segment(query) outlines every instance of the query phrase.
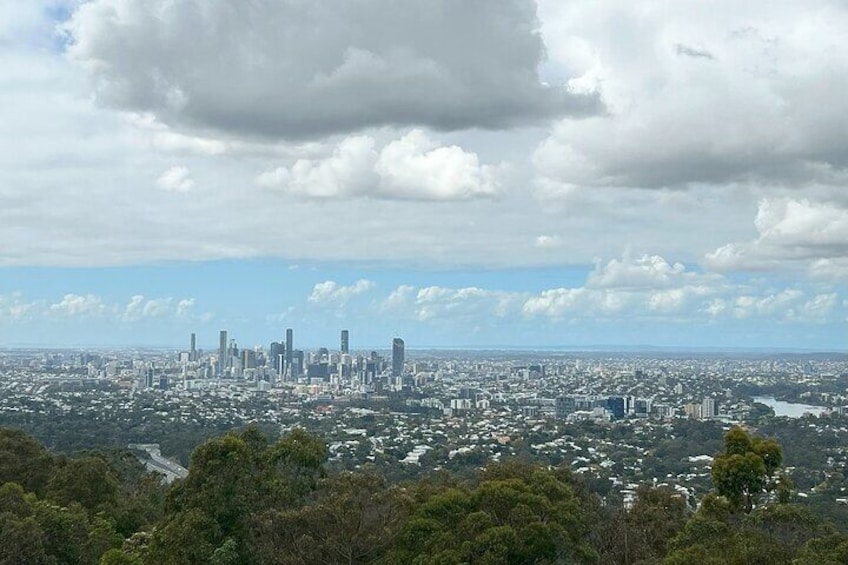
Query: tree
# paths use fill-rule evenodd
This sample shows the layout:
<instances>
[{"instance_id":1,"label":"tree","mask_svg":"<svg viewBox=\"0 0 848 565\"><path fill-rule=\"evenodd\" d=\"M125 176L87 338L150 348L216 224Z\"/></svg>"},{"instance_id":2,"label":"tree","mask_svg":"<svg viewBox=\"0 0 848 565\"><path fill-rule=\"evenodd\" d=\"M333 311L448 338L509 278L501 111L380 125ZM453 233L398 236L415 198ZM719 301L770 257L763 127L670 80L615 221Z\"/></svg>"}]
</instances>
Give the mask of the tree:
<instances>
[{"instance_id":1,"label":"tree","mask_svg":"<svg viewBox=\"0 0 848 565\"><path fill-rule=\"evenodd\" d=\"M685 527L690 515L683 497L670 487L655 488L644 485L637 489L636 498L632 507L628 510L623 507L605 509L607 514L599 523L593 534L593 544L600 554L602 563L616 564L651 563L666 556L669 542Z\"/></svg>"},{"instance_id":2,"label":"tree","mask_svg":"<svg viewBox=\"0 0 848 565\"><path fill-rule=\"evenodd\" d=\"M389 563L523 563L594 562L598 557L587 542L592 522L593 502L572 485L570 473L536 468L519 462L491 465L483 474L479 483L474 488L456 487L432 493L418 508L407 523L394 549L385 560Z\"/></svg>"},{"instance_id":3,"label":"tree","mask_svg":"<svg viewBox=\"0 0 848 565\"><path fill-rule=\"evenodd\" d=\"M316 487L318 477L322 475L327 451L322 442L302 430L294 430L271 446L257 429L251 427L236 433L229 433L207 441L193 452L188 477L174 485L167 497L164 519L154 536L150 548L152 560L160 560L169 555L180 555L183 562L207 562L213 557L223 563L237 553L239 563L255 562L251 531L256 517L273 507L282 511L298 506Z\"/></svg>"},{"instance_id":4,"label":"tree","mask_svg":"<svg viewBox=\"0 0 848 565\"><path fill-rule=\"evenodd\" d=\"M110 513L116 508L118 497L118 482L110 466L102 459L98 457L87 456L81 458L66 460L56 468L49 482L47 490L47 497L62 506L68 506L74 501L93 513L103 511Z\"/></svg>"},{"instance_id":5,"label":"tree","mask_svg":"<svg viewBox=\"0 0 848 565\"><path fill-rule=\"evenodd\" d=\"M725 435L725 451L715 457L712 469L712 479L718 494L727 498L734 510L742 510L746 513L750 513L764 491L772 489L774 485L771 481L775 473L782 463L782 449L774 439L751 438L749 434L736 426Z\"/></svg>"},{"instance_id":6,"label":"tree","mask_svg":"<svg viewBox=\"0 0 848 565\"><path fill-rule=\"evenodd\" d=\"M834 533L827 536L813 539L807 542L801 550L797 559L795 560L794 565L840 565L848 562L848 535Z\"/></svg>"},{"instance_id":7,"label":"tree","mask_svg":"<svg viewBox=\"0 0 848 565\"><path fill-rule=\"evenodd\" d=\"M139 559L120 550L116 549L111 549L102 555L98 565L142 565L142 563Z\"/></svg>"},{"instance_id":8,"label":"tree","mask_svg":"<svg viewBox=\"0 0 848 565\"><path fill-rule=\"evenodd\" d=\"M27 491L42 494L46 486L52 471L53 458L43 445L21 430L6 428L0 428L0 484L7 482L14 482L20 485Z\"/></svg>"},{"instance_id":9,"label":"tree","mask_svg":"<svg viewBox=\"0 0 848 565\"><path fill-rule=\"evenodd\" d=\"M380 558L393 543L406 521L411 503L410 497L401 489L388 487L381 476L371 473L344 473L336 477L322 480L313 497L302 508L285 510L270 509L257 517L254 538L258 561L265 563L370 563Z\"/></svg>"},{"instance_id":10,"label":"tree","mask_svg":"<svg viewBox=\"0 0 848 565\"><path fill-rule=\"evenodd\" d=\"M45 551L43 541L43 535L35 519L31 517L20 519L9 512L2 512L0 516L0 565L48 565L56 562Z\"/></svg>"}]
</instances>

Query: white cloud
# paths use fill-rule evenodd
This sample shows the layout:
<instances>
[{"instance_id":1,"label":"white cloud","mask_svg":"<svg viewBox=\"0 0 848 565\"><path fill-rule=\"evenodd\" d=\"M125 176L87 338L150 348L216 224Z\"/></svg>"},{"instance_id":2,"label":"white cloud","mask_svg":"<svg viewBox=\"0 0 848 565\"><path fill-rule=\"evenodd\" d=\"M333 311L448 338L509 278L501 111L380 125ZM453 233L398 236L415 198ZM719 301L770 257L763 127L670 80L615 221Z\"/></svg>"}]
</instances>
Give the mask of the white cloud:
<instances>
[{"instance_id":1,"label":"white cloud","mask_svg":"<svg viewBox=\"0 0 848 565\"><path fill-rule=\"evenodd\" d=\"M464 200L479 197L491 197L497 195L498 191L493 167L480 165L476 154L467 152L457 146L440 146L430 139L420 130L413 130L400 138L390 142L377 151L375 138L368 136L353 136L344 139L335 147L331 156L317 160L299 159L290 168L278 167L260 174L255 181L261 187L279 189L298 196L317 199L361 196L382 199L413 200Z\"/></svg>"},{"instance_id":2,"label":"white cloud","mask_svg":"<svg viewBox=\"0 0 848 565\"><path fill-rule=\"evenodd\" d=\"M367 292L376 286L374 282L366 279L360 279L353 284L348 286L340 285L334 281L330 280L315 284L308 300L310 303L321 304L334 303L332 304L342 305L346 303L352 298Z\"/></svg>"},{"instance_id":3,"label":"white cloud","mask_svg":"<svg viewBox=\"0 0 848 565\"><path fill-rule=\"evenodd\" d=\"M389 294L382 304L382 309L387 311L398 310L408 307L415 296L417 290L415 286L409 285L400 285Z\"/></svg>"},{"instance_id":4,"label":"white cloud","mask_svg":"<svg viewBox=\"0 0 848 565\"><path fill-rule=\"evenodd\" d=\"M106 313L107 309L101 298L93 294L81 295L70 293L64 295L61 301L49 305L49 309L50 313L64 317L76 317L97 316Z\"/></svg>"},{"instance_id":5,"label":"white cloud","mask_svg":"<svg viewBox=\"0 0 848 565\"><path fill-rule=\"evenodd\" d=\"M387 298L380 305L381 312L422 322L438 322L444 320L476 320L483 324L490 317L502 319L514 314L519 310L525 294L521 293L483 289L476 287L450 288L438 286L417 287L410 285L401 285L391 292Z\"/></svg>"},{"instance_id":6,"label":"white cloud","mask_svg":"<svg viewBox=\"0 0 848 565\"><path fill-rule=\"evenodd\" d=\"M0 323L18 322L32 316L38 309L43 307L43 302L39 301L27 301L21 292L15 292L10 294L0 295Z\"/></svg>"},{"instance_id":7,"label":"white cloud","mask_svg":"<svg viewBox=\"0 0 848 565\"><path fill-rule=\"evenodd\" d=\"M478 287L451 288L440 286L417 287L412 285L399 285L379 305L380 314L389 318L400 317L420 322L461 321L479 323L498 320L525 321L540 318L553 321L644 320L690 321L694 323L708 323L715 320L748 320L807 323L831 322L838 304L838 292L816 292L814 288L791 287L772 289L748 282L735 282L717 274L689 271L681 264L656 255L646 255L633 259L626 255L621 259L597 262L594 270L589 273L584 285L543 289L538 292L492 290Z\"/></svg>"},{"instance_id":8,"label":"white cloud","mask_svg":"<svg viewBox=\"0 0 848 565\"><path fill-rule=\"evenodd\" d=\"M588 306L587 291L583 288L556 288L543 290L536 296L527 299L522 308L523 313L528 316L544 316L558 319L568 313L575 313Z\"/></svg>"},{"instance_id":9,"label":"white cloud","mask_svg":"<svg viewBox=\"0 0 848 565\"><path fill-rule=\"evenodd\" d=\"M300 263L343 261L443 269L586 265L596 257L612 257L626 246L675 259L688 267L729 242L728 254L742 256L721 269L776 268L802 286L806 275L848 281L847 253L840 246L845 181L837 185L844 154L844 101L824 99L844 91L839 41L822 57L822 43L832 42L844 10L814 1L809 9L780 1L765 8L719 9L696 1L691 11L649 3L636 18L633 3L540 1L542 34L552 59L542 61L531 0L490 2L473 17L455 2L426 26L440 29L455 22L446 35L426 33L409 20L383 37L358 39L365 15L352 22L333 11L319 13L318 23L330 20L341 32L315 45L321 65L299 60L302 50L287 50L287 39L264 28L308 34L297 17L281 24L274 16L253 31L234 2L99 1L87 3L72 26L80 39L73 58L57 50L54 1L3 3L0 67L0 145L0 265L120 265L257 257ZM402 56L388 44L414 44L412 74L426 72L419 59L432 59L438 68L498 58L497 64L468 70L469 91L489 90L502 100L518 85L530 85L517 106L570 80L571 89L603 92L611 111L602 117L508 130L458 129L457 113L473 110L467 119L477 125L491 98L478 96L481 106L450 109L447 126L437 116L454 97L447 89L419 88L411 98L396 92L414 82L392 83L378 102L376 88L355 97L341 87L385 69L397 75ZM273 81L307 83L305 77L335 89L335 95L293 103L283 121L305 116L303 127L272 120L290 92L246 109L245 101ZM818 211L797 229L787 224L752 248L759 236L752 219L760 200L806 202ZM167 185L203 191L203 198L150 198L158 177L177 166L186 170ZM319 133L322 121L341 118L339 134L294 142L274 133L280 127ZM553 198L535 200L532 153L548 135L556 152L535 157ZM693 178L705 179L686 190L611 189L603 183L681 186ZM762 38L730 38L727 30L744 21L759 27ZM289 59L298 75L253 72ZM116 95L119 112L92 101L91 78L100 96ZM263 52L263 37L285 55L272 61L250 58ZM378 107L407 115L376 128ZM119 104L152 84L152 93L137 105ZM210 30L216 22L245 32L217 37ZM503 91L473 77L478 70L491 79L504 78ZM743 57L755 45L774 50L775 64L759 52ZM301 197L284 197L251 184L256 181ZM463 206L409 202L474 199ZM397 9L399 19L409 10L436 10L438 3ZM813 229L820 220L821 232L804 244L799 233ZM287 10L262 0L247 10ZM672 296L656 296L655 307L673 308ZM115 65L87 73L78 62ZM527 52L500 38L527 40ZM820 25L808 18L816 13L834 17ZM162 20L149 17L151 6L162 6ZM387 108L398 100L415 102L411 108ZM768 158L768 146L781 155L776 167ZM803 145L812 164L792 152ZM164 75L144 74L167 63ZM508 110L511 123L529 123ZM304 3L304 14L325 4ZM150 31L128 39L124 30ZM576 161L557 150L574 148ZM553 88L541 87L536 68ZM337 114L321 114L332 101ZM183 33L197 25L200 38ZM234 23L220 17L232 8ZM816 111L821 127L809 127ZM788 213L801 222L802 209ZM198 83L186 84L194 70Z\"/></svg>"},{"instance_id":10,"label":"white cloud","mask_svg":"<svg viewBox=\"0 0 848 565\"><path fill-rule=\"evenodd\" d=\"M192 298L177 300L169 297L149 299L142 295L134 295L124 304L109 303L95 293L84 294L66 293L60 300L53 302L43 299L27 300L23 293L17 292L6 295L0 295L0 322L5 321L13 322L34 321L46 323L57 318L66 319L85 319L96 318L107 321L136 322L146 319L171 317L186 319L194 319L192 312L196 300Z\"/></svg>"},{"instance_id":11,"label":"white cloud","mask_svg":"<svg viewBox=\"0 0 848 565\"><path fill-rule=\"evenodd\" d=\"M92 0L79 7L66 27L71 40L70 54L90 73L102 103L119 108L153 113L164 123L202 130L291 138L355 131L369 126L422 125L447 130L475 127L494 128L539 121L552 115L567 113L583 114L598 110L597 98L540 82L537 71L546 51L537 33L536 4L528 0L467 3L444 0L398 4L391 0L367 0L351 4L318 0L311 2L199 2L195 0Z\"/></svg>"},{"instance_id":12,"label":"white cloud","mask_svg":"<svg viewBox=\"0 0 848 565\"><path fill-rule=\"evenodd\" d=\"M729 243L706 255L705 263L712 268L720 270L755 270L795 264L806 269L815 276L836 279L844 279L846 262L848 255L848 209L834 202L816 202L805 199L762 199L754 224L759 235L753 241Z\"/></svg>"},{"instance_id":13,"label":"white cloud","mask_svg":"<svg viewBox=\"0 0 848 565\"><path fill-rule=\"evenodd\" d=\"M796 187L810 181L837 182L844 177L848 160L844 132L848 130L848 99L841 94L848 89L848 53L840 47L848 16L844 3L827 0L813 0L802 5L790 1L737 3L730 0L672 3L656 0L635 3L625 0L561 2L557 0L540 0L542 31L552 58L580 76L571 79L576 86L598 88L609 111L604 115L583 120L563 119L533 156L542 179L565 187L608 186L658 188L751 181Z\"/></svg>"},{"instance_id":14,"label":"white cloud","mask_svg":"<svg viewBox=\"0 0 848 565\"><path fill-rule=\"evenodd\" d=\"M825 320L833 313L838 303L838 295L835 293L826 293L824 294L818 294L803 304L799 313L802 320Z\"/></svg>"},{"instance_id":15,"label":"white cloud","mask_svg":"<svg viewBox=\"0 0 848 565\"><path fill-rule=\"evenodd\" d=\"M174 307L174 299L169 297L167 298L160 298L148 299L141 295L134 295L123 310L122 320L131 322L149 318L157 318L167 316L185 316L194 303L194 299L186 299L180 300Z\"/></svg>"},{"instance_id":16,"label":"white cloud","mask_svg":"<svg viewBox=\"0 0 848 565\"><path fill-rule=\"evenodd\" d=\"M669 264L664 258L656 255L651 256L645 255L634 260L625 255L621 260L613 259L606 264L596 263L595 269L589 276L587 286L601 288L663 288L680 283L684 279L691 278L695 275L686 272L686 268L680 263Z\"/></svg>"},{"instance_id":17,"label":"white cloud","mask_svg":"<svg viewBox=\"0 0 848 565\"><path fill-rule=\"evenodd\" d=\"M380 180L381 191L385 197L417 200L463 200L478 197L493 197L498 192L492 167L479 165L477 154L467 152L455 145L439 146L419 130L413 130L405 136L386 145L382 150L374 168Z\"/></svg>"},{"instance_id":18,"label":"white cloud","mask_svg":"<svg viewBox=\"0 0 848 565\"><path fill-rule=\"evenodd\" d=\"M185 317L189 315L194 307L196 302L194 298L188 299L183 299L179 301L176 306L176 315L179 317Z\"/></svg>"},{"instance_id":19,"label":"white cloud","mask_svg":"<svg viewBox=\"0 0 848 565\"><path fill-rule=\"evenodd\" d=\"M540 235L535 239L534 243L535 247L542 249L555 249L561 247L562 243L561 238L555 235Z\"/></svg>"},{"instance_id":20,"label":"white cloud","mask_svg":"<svg viewBox=\"0 0 848 565\"><path fill-rule=\"evenodd\" d=\"M184 193L190 191L194 188L195 183L191 176L190 170L184 166L174 166L162 173L158 178L156 182L160 189L167 191Z\"/></svg>"}]
</instances>

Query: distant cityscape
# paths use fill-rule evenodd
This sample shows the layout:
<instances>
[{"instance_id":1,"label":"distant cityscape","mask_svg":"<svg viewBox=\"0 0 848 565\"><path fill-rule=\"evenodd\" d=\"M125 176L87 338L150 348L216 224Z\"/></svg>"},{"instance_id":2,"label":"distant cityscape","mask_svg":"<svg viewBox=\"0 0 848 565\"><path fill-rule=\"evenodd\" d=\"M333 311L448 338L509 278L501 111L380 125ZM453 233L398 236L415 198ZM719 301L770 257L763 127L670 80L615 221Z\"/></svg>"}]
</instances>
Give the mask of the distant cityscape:
<instances>
[{"instance_id":1,"label":"distant cityscape","mask_svg":"<svg viewBox=\"0 0 848 565\"><path fill-rule=\"evenodd\" d=\"M196 382L212 379L233 379L254 383L260 388L274 387L286 383L296 383L316 385L326 384L363 391L399 390L404 387L405 341L397 336L391 343L391 356L387 361L376 351L352 355L350 349L350 332L346 329L340 330L338 350L322 347L310 352L295 348L294 329L287 328L284 340L271 342L269 347L239 348L236 339L230 338L227 330L220 330L218 350L214 352L205 352L197 348L197 337L195 333L190 334L188 350L179 352L177 360L181 369L181 383L173 382L173 363L166 363L158 373L154 361L146 369L144 387L149 388L159 387L164 390L173 385L180 384L187 389L200 385Z\"/></svg>"},{"instance_id":2,"label":"distant cityscape","mask_svg":"<svg viewBox=\"0 0 848 565\"><path fill-rule=\"evenodd\" d=\"M709 489L710 446L692 442L684 459L660 457L655 450L689 422L725 429L768 413L786 422L810 415L812 429L848 438L848 428L826 417L842 418L848 411L848 357L842 354L794 355L735 355L584 352L446 351L414 350L410 356L404 339L396 336L383 351L357 351L349 331L340 329L337 347L305 351L296 347L296 331L288 328L284 338L265 347L243 348L222 329L217 350L202 351L193 333L185 350L0 350L0 421L25 428L105 422L111 431L105 437L73 436L73 441L124 447L131 443L150 453L152 468L171 472L167 456L187 466L192 441L180 449L166 443L190 430L203 437L248 424L266 425L281 432L300 426L320 435L328 444L331 465L348 468L377 463L386 473L425 473L472 461L483 462L521 454L553 464L566 464L589 479L603 482L622 496L630 496L638 483L646 480L671 485L693 501ZM848 467L848 451L841 442L827 447L825 469L795 470L799 496L813 495L822 477Z\"/></svg>"}]
</instances>

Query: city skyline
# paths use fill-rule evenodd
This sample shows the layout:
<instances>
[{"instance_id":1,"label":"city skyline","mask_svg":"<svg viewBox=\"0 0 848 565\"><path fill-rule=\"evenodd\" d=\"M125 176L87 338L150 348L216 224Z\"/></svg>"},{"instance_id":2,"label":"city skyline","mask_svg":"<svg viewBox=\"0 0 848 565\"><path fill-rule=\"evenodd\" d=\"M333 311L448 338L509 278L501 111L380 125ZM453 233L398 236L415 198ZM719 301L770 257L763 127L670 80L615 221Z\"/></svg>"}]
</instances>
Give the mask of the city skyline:
<instances>
[{"instance_id":1,"label":"city skyline","mask_svg":"<svg viewBox=\"0 0 848 565\"><path fill-rule=\"evenodd\" d=\"M399 334L420 347L649 347L847 351L848 347L848 103L845 98L848 55L841 47L848 7L832 0L772 3L622 1L508 0L387 4L391 0L367 0L358 6L281 2L204 4L201 17L189 17L195 0L33 0L0 4L0 123L0 346L176 346L189 331L206 336L225 326L251 343L264 343L278 326L298 326L306 343L336 343L322 332L328 327L348 329L364 343L380 344Z\"/></svg>"}]
</instances>

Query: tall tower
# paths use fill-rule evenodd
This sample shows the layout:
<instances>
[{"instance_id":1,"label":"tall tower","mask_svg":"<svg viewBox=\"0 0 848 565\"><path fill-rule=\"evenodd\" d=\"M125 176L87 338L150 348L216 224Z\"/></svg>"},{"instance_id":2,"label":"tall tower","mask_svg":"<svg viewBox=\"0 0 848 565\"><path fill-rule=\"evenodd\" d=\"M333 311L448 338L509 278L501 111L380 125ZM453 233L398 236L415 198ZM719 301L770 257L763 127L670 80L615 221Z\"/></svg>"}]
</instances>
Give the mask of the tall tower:
<instances>
[{"instance_id":1,"label":"tall tower","mask_svg":"<svg viewBox=\"0 0 848 565\"><path fill-rule=\"evenodd\" d=\"M190 344L189 361L193 362L197 360L196 341L196 334L191 332L190 337Z\"/></svg>"},{"instance_id":2,"label":"tall tower","mask_svg":"<svg viewBox=\"0 0 848 565\"><path fill-rule=\"evenodd\" d=\"M341 354L349 354L349 331L345 329L341 330L340 343L340 350Z\"/></svg>"},{"instance_id":3,"label":"tall tower","mask_svg":"<svg viewBox=\"0 0 848 565\"><path fill-rule=\"evenodd\" d=\"M291 370L292 366L293 356L293 329L289 327L286 331L285 356L285 366L284 373L287 369L291 375L294 376L294 372Z\"/></svg>"},{"instance_id":4,"label":"tall tower","mask_svg":"<svg viewBox=\"0 0 848 565\"><path fill-rule=\"evenodd\" d=\"M392 376L400 376L403 371L405 356L405 344L403 339L394 337L392 345Z\"/></svg>"},{"instance_id":5,"label":"tall tower","mask_svg":"<svg viewBox=\"0 0 848 565\"><path fill-rule=\"evenodd\" d=\"M221 330L219 334L219 357L218 368L219 374L223 373L228 366L228 335L226 330Z\"/></svg>"},{"instance_id":6,"label":"tall tower","mask_svg":"<svg viewBox=\"0 0 848 565\"><path fill-rule=\"evenodd\" d=\"M278 342L273 342L270 344L269 355L270 360L272 366L279 376L282 374L282 360L284 357L284 345Z\"/></svg>"}]
</instances>

